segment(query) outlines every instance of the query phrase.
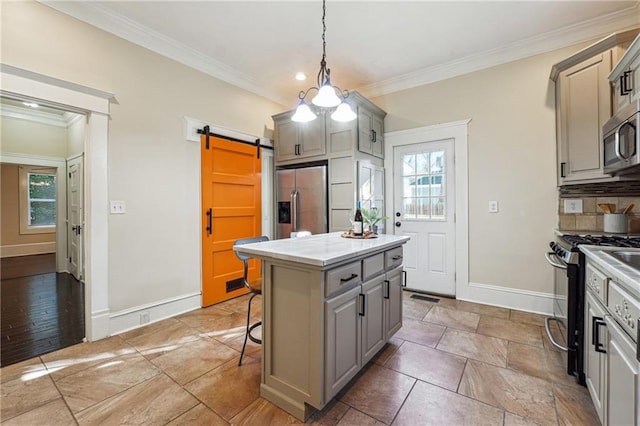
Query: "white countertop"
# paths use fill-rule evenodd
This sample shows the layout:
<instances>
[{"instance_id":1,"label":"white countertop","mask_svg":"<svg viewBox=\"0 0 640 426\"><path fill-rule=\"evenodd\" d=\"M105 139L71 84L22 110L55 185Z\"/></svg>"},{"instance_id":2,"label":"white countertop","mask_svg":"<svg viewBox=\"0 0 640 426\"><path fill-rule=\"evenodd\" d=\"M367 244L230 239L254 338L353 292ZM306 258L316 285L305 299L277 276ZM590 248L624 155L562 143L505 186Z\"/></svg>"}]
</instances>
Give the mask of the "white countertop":
<instances>
[{"instance_id":1,"label":"white countertop","mask_svg":"<svg viewBox=\"0 0 640 426\"><path fill-rule=\"evenodd\" d=\"M600 246L580 245L579 248L585 254L587 258L595 263L613 279L640 298L640 271L610 255L609 252L618 251L629 251L640 252L640 248L630 248L620 247Z\"/></svg>"},{"instance_id":2,"label":"white countertop","mask_svg":"<svg viewBox=\"0 0 640 426\"><path fill-rule=\"evenodd\" d=\"M406 236L400 236L381 234L376 238L362 239L341 238L341 231L336 233L320 234L300 238L273 240L257 243L243 245L233 248L238 252L258 258L265 259L276 259L322 267L329 266L356 257L384 250L406 243L410 238Z\"/></svg>"}]
</instances>

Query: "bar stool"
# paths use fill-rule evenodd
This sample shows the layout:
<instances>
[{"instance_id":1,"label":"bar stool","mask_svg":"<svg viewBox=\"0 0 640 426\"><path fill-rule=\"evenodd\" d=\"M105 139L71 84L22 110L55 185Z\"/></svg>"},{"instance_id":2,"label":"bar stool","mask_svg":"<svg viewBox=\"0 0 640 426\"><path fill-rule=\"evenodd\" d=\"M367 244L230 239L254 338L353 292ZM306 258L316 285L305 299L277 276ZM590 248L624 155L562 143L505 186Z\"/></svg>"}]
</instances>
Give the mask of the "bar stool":
<instances>
[{"instance_id":1,"label":"bar stool","mask_svg":"<svg viewBox=\"0 0 640 426\"><path fill-rule=\"evenodd\" d=\"M241 366L242 361L248 338L255 343L261 344L262 340L251 335L251 331L262 325L262 320L250 325L251 303L255 296L262 294L262 278L251 282L248 281L248 262L251 257L241 254L236 251L235 254L243 263L244 269L243 280L244 286L248 288L251 295L248 302L248 306L246 328L244 342L238 366ZM269 237L264 236L235 240L234 247L240 245L268 241Z\"/></svg>"}]
</instances>

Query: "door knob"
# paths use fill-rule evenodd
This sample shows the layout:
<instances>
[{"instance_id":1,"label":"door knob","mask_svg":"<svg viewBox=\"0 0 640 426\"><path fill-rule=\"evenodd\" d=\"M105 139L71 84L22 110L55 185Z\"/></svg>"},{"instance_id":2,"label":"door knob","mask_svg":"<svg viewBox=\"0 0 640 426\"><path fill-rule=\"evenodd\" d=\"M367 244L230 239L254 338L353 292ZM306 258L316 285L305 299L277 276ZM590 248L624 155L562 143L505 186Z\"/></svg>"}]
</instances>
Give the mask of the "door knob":
<instances>
[{"instance_id":1,"label":"door knob","mask_svg":"<svg viewBox=\"0 0 640 426\"><path fill-rule=\"evenodd\" d=\"M401 215L401 213L400 212L396 212L395 215L396 217L400 217Z\"/></svg>"},{"instance_id":2,"label":"door knob","mask_svg":"<svg viewBox=\"0 0 640 426\"><path fill-rule=\"evenodd\" d=\"M398 227L402 226L401 225L401 223L402 222L399 221L395 222L395 226Z\"/></svg>"}]
</instances>

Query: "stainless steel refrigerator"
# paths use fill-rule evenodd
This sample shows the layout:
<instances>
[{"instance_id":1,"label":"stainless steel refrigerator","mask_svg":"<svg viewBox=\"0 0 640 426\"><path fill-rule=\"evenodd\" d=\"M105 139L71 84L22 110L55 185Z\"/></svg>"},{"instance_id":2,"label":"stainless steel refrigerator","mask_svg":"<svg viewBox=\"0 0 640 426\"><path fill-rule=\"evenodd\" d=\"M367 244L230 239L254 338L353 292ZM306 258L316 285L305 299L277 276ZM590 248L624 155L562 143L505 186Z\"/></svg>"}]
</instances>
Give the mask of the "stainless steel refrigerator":
<instances>
[{"instance_id":1,"label":"stainless steel refrigerator","mask_svg":"<svg viewBox=\"0 0 640 426\"><path fill-rule=\"evenodd\" d=\"M308 166L279 168L276 171L277 218L276 235L278 239L290 237L292 232L308 231L313 234L328 233L327 164Z\"/></svg>"}]
</instances>

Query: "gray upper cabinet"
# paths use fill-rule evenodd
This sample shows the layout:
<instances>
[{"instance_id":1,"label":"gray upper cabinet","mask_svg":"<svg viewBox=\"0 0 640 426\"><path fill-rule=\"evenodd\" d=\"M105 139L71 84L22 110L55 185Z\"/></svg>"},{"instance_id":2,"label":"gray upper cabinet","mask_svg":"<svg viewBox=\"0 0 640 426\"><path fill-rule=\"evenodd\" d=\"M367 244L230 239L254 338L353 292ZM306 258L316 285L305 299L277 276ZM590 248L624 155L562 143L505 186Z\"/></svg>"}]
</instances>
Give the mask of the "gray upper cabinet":
<instances>
[{"instance_id":1,"label":"gray upper cabinet","mask_svg":"<svg viewBox=\"0 0 640 426\"><path fill-rule=\"evenodd\" d=\"M553 66L550 78L555 82L556 104L556 124L558 185L566 185L617 180L619 179L603 173L602 126L614 113L613 92L608 77L613 67L638 32L634 30L612 35L586 48Z\"/></svg>"},{"instance_id":2,"label":"gray upper cabinet","mask_svg":"<svg viewBox=\"0 0 640 426\"><path fill-rule=\"evenodd\" d=\"M640 99L640 36L638 36L631 45L610 74L609 79L614 86L614 89L616 101L613 106L620 108L634 101Z\"/></svg>"},{"instance_id":3,"label":"gray upper cabinet","mask_svg":"<svg viewBox=\"0 0 640 426\"><path fill-rule=\"evenodd\" d=\"M373 105L358 104L358 151L369 154L380 158L384 158L384 117L386 114Z\"/></svg>"},{"instance_id":4,"label":"gray upper cabinet","mask_svg":"<svg viewBox=\"0 0 640 426\"><path fill-rule=\"evenodd\" d=\"M275 159L276 165L293 164L306 161L310 157L314 160L330 158L347 153L352 155L359 152L383 159L384 155L384 118L387 113L356 92L351 92L348 99L358 116L357 120L345 123L335 122L327 115L319 115L317 119L307 123L298 123L291 121L291 117L295 111L289 111L273 116L274 124L274 137Z\"/></svg>"},{"instance_id":5,"label":"gray upper cabinet","mask_svg":"<svg viewBox=\"0 0 640 426\"><path fill-rule=\"evenodd\" d=\"M323 115L317 118L317 119L307 123L299 123L291 121L292 111L274 116L274 127L276 144L275 155L275 162L288 162L305 161L311 157L322 157L326 155L325 131L325 124Z\"/></svg>"}]
</instances>

